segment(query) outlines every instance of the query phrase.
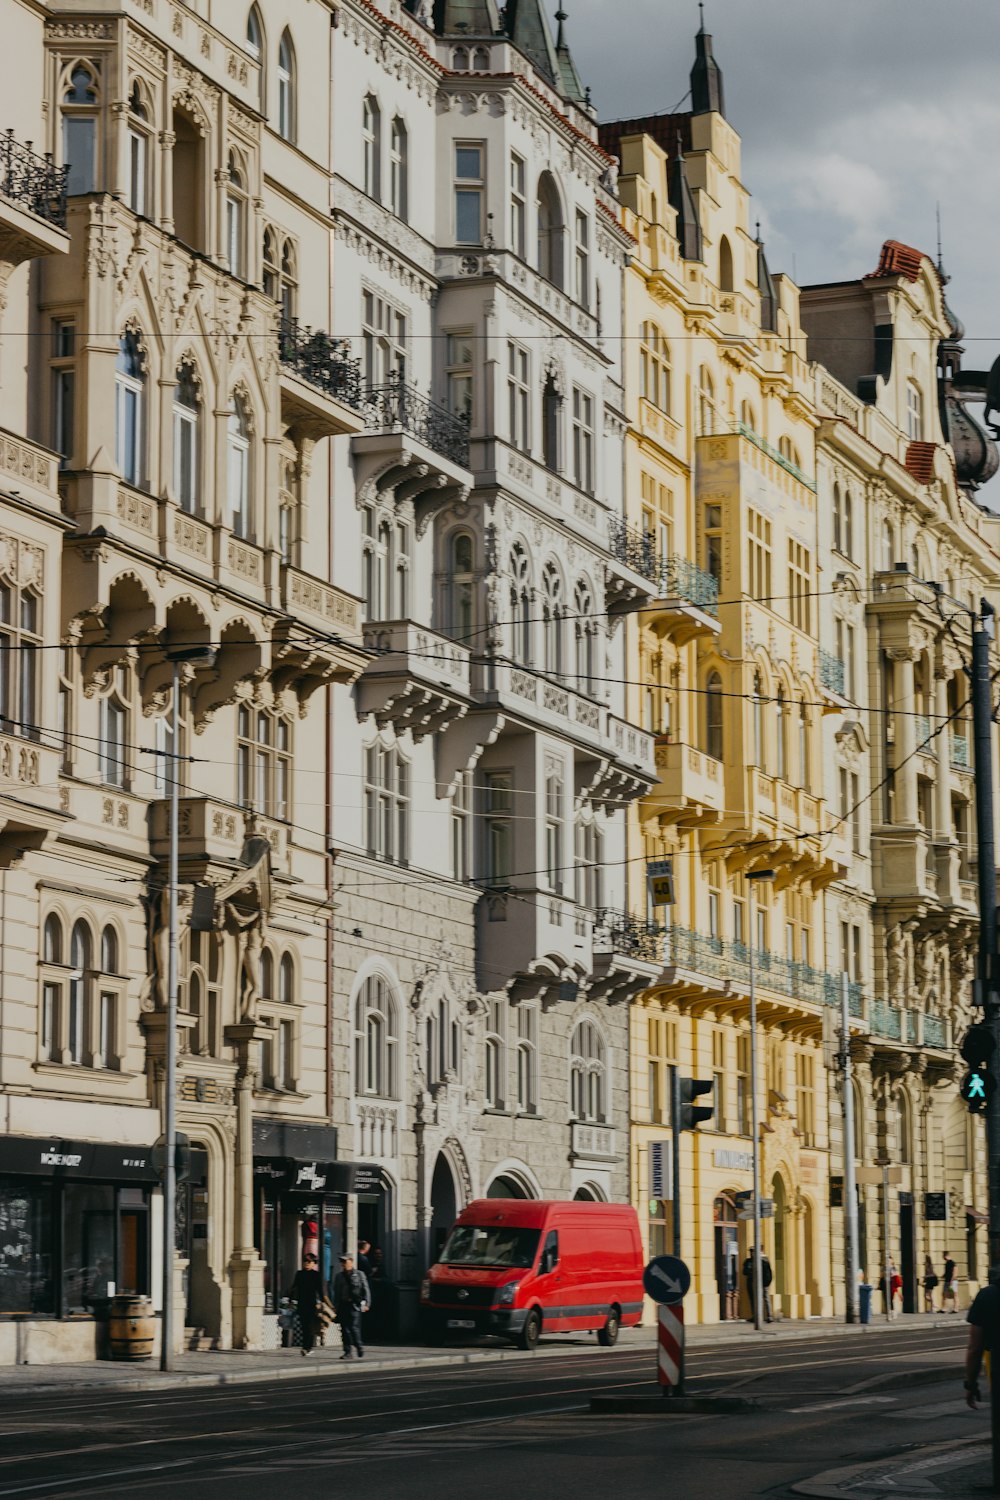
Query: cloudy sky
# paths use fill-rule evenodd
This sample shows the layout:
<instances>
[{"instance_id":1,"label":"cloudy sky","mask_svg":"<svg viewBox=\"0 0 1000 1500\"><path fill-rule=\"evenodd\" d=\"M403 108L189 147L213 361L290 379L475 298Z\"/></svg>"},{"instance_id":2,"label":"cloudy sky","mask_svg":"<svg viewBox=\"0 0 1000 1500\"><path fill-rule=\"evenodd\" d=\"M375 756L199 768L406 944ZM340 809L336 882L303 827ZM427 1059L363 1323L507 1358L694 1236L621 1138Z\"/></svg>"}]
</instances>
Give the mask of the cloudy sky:
<instances>
[{"instance_id":1,"label":"cloudy sky","mask_svg":"<svg viewBox=\"0 0 1000 1500\"><path fill-rule=\"evenodd\" d=\"M935 204L940 201L950 303L967 327L965 367L986 368L1000 352L1000 7L997 0L706 0L706 22L724 75L727 117L743 138L743 180L753 196L751 219L760 218L772 269L788 271L802 284L860 276L874 269L883 240L894 237L935 255ZM574 57L603 119L684 107L698 21L696 0L563 0ZM992 506L1000 506L1000 476L989 489Z\"/></svg>"}]
</instances>

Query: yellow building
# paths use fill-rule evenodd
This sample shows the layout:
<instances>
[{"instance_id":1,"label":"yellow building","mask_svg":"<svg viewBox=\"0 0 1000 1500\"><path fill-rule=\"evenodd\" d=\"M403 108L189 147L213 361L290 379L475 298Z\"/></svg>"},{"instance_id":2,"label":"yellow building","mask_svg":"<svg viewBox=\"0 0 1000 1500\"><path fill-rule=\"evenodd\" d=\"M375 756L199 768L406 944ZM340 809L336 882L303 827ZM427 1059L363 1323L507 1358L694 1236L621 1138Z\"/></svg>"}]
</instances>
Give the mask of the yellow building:
<instances>
[{"instance_id":1,"label":"yellow building","mask_svg":"<svg viewBox=\"0 0 1000 1500\"><path fill-rule=\"evenodd\" d=\"M638 242L626 283L627 495L639 553L658 581L657 598L631 620L634 693L657 742L658 783L636 813L634 848L651 858L673 856L676 904L657 913L669 921L664 975L632 1008L632 1188L651 1253L671 1248L670 1203L653 1198L648 1166L650 1143L668 1138L670 1073L715 1080L713 1121L681 1138L681 1250L694 1275L688 1318L711 1322L747 1313L741 1270L752 1227L738 1221L737 1195L751 1190L749 983L750 944L758 956L762 1197L774 1200L764 1236L778 1312L799 1317L830 1312L828 1121L822 1048L825 1019L840 990L825 970L821 891L843 866L842 839L822 835L829 821L821 794L822 713L837 704L820 674L816 598L819 585L812 387L794 284L769 274L762 246L748 229L748 195L740 180L740 139L724 116L721 78L706 34L698 35L690 113L618 122L603 128L602 144L620 158L624 223ZM632 861L633 896L641 901L645 870L641 859ZM773 881L747 879L773 870Z\"/></svg>"}]
</instances>

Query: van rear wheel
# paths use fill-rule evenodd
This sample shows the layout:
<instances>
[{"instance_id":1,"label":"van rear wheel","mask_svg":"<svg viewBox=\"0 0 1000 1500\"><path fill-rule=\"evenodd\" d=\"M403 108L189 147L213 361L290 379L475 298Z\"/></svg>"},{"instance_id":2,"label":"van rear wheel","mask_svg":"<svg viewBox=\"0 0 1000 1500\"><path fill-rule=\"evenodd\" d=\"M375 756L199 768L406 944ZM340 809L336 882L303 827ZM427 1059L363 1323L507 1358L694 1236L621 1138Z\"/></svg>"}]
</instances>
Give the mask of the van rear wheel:
<instances>
[{"instance_id":1,"label":"van rear wheel","mask_svg":"<svg viewBox=\"0 0 1000 1500\"><path fill-rule=\"evenodd\" d=\"M526 1350L533 1351L537 1348L540 1338L542 1325L540 1315L536 1309L531 1309L527 1316L518 1340L521 1348Z\"/></svg>"},{"instance_id":2,"label":"van rear wheel","mask_svg":"<svg viewBox=\"0 0 1000 1500\"><path fill-rule=\"evenodd\" d=\"M618 1339L620 1330L620 1319L617 1310L613 1309L609 1314L604 1325L598 1332L598 1342L605 1347L611 1347L615 1345Z\"/></svg>"}]
</instances>

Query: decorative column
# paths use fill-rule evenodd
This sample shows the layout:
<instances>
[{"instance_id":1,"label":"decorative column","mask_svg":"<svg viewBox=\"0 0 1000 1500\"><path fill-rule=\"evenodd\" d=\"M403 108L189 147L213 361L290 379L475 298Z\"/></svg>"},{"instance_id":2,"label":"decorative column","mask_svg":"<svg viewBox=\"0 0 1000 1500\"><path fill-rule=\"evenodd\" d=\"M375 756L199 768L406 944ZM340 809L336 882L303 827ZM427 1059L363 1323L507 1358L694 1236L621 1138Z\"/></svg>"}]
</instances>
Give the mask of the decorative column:
<instances>
[{"instance_id":1,"label":"decorative column","mask_svg":"<svg viewBox=\"0 0 1000 1500\"><path fill-rule=\"evenodd\" d=\"M233 1348L259 1348L262 1343L264 1295L264 1264L254 1243L253 1222L253 1100L256 1077L255 1051L259 1043L271 1035L270 1029L253 1021L246 1021L226 1028L225 1039L235 1050L237 1062L236 1089L236 1134L234 1188L234 1247L230 1258L229 1273L232 1292Z\"/></svg>"},{"instance_id":2,"label":"decorative column","mask_svg":"<svg viewBox=\"0 0 1000 1500\"><path fill-rule=\"evenodd\" d=\"M917 823L917 769L914 755L916 744L914 673L915 649L910 647L893 648L888 653L894 664L894 742L895 746L893 783L895 792L894 822L897 826L912 827Z\"/></svg>"}]
</instances>

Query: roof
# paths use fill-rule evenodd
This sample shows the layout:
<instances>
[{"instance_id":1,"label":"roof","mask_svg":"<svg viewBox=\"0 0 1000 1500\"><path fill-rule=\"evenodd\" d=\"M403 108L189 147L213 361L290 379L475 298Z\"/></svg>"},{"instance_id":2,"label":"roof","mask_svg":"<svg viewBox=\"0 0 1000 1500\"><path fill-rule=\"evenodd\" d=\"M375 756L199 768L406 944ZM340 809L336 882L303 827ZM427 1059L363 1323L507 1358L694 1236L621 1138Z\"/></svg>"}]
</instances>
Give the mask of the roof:
<instances>
[{"instance_id":1,"label":"roof","mask_svg":"<svg viewBox=\"0 0 1000 1500\"><path fill-rule=\"evenodd\" d=\"M907 447L904 465L907 471L920 484L929 484L934 476L934 468L936 444L924 441L911 441Z\"/></svg>"},{"instance_id":2,"label":"roof","mask_svg":"<svg viewBox=\"0 0 1000 1500\"><path fill-rule=\"evenodd\" d=\"M647 133L672 159L677 154L679 134L682 152L691 151L691 113L682 113L661 113L628 119L604 122L599 125L599 138L601 146L612 155L621 156L620 142L626 138Z\"/></svg>"},{"instance_id":3,"label":"roof","mask_svg":"<svg viewBox=\"0 0 1000 1500\"><path fill-rule=\"evenodd\" d=\"M924 252L894 240L888 240L883 244L877 269L872 273L872 277L884 277L900 275L911 282L916 282L919 278L923 261L931 259Z\"/></svg>"}]
</instances>

